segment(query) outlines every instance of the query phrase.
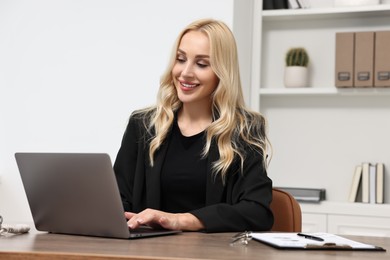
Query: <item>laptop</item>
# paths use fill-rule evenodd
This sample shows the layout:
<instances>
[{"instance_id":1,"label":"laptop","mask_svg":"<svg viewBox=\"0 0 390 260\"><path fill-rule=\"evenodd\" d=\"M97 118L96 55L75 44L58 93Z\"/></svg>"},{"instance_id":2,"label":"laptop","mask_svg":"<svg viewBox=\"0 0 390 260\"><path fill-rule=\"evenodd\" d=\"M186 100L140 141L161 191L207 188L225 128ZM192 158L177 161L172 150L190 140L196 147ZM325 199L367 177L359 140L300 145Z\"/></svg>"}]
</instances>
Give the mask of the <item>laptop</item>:
<instances>
[{"instance_id":1,"label":"laptop","mask_svg":"<svg viewBox=\"0 0 390 260\"><path fill-rule=\"evenodd\" d=\"M181 231L153 229L146 227L134 230L128 228L126 219L111 161L108 154L98 153L16 153L15 156L32 215L36 229L40 231L46 231L52 233L106 237L128 239L175 234Z\"/></svg>"}]
</instances>

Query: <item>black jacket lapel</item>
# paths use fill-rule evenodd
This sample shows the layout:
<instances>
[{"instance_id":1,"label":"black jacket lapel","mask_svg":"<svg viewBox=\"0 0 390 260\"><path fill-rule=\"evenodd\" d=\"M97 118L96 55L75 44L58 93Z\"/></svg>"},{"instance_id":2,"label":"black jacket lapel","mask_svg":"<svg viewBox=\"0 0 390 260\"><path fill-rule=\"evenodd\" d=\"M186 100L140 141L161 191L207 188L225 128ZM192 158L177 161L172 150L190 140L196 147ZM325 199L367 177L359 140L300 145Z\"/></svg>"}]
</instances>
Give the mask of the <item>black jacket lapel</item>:
<instances>
[{"instance_id":1,"label":"black jacket lapel","mask_svg":"<svg viewBox=\"0 0 390 260\"><path fill-rule=\"evenodd\" d=\"M160 209L160 196L161 198L160 189L160 180L161 172L165 156L167 151L167 146L165 142L156 153L153 167L147 166L146 177L146 197L147 207L155 209Z\"/></svg>"},{"instance_id":2,"label":"black jacket lapel","mask_svg":"<svg viewBox=\"0 0 390 260\"><path fill-rule=\"evenodd\" d=\"M209 205L218 203L222 201L222 199L224 192L224 187L221 176L219 174L215 175L212 171L212 163L219 159L219 153L217 147L217 146L214 141L210 147L208 158L208 171L207 176L206 197L206 206Z\"/></svg>"}]
</instances>

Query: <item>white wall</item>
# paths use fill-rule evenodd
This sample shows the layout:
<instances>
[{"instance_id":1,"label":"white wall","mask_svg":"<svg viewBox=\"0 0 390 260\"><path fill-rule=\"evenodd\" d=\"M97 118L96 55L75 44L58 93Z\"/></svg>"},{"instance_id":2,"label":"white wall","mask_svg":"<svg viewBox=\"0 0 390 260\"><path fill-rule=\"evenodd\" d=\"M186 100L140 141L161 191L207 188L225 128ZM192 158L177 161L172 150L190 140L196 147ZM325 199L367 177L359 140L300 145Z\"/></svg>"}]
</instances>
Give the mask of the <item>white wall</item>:
<instances>
[{"instance_id":1,"label":"white wall","mask_svg":"<svg viewBox=\"0 0 390 260\"><path fill-rule=\"evenodd\" d=\"M0 213L6 221L19 222L32 222L31 216L13 154L19 151L61 152L107 152L114 161L130 111L154 103L160 77L166 66L173 42L181 29L195 19L209 17L223 20L232 28L233 18L233 0L167 0L163 1L155 0L130 1L123 0L34 0L0 0L0 7Z\"/></svg>"}]
</instances>

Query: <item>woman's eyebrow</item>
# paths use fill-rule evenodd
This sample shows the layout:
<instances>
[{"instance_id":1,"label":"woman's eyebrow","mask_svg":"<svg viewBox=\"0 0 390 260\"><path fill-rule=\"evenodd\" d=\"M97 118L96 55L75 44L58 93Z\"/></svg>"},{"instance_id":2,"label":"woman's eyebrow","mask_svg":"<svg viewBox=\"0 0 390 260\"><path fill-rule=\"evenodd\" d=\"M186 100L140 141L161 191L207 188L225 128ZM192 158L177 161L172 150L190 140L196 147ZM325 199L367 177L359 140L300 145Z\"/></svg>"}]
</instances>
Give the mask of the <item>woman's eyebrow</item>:
<instances>
[{"instance_id":1,"label":"woman's eyebrow","mask_svg":"<svg viewBox=\"0 0 390 260\"><path fill-rule=\"evenodd\" d=\"M200 54L195 56L197 58L210 58L210 56L205 54ZM177 53L178 51L178 53L186 55L186 52L180 49L178 49Z\"/></svg>"}]
</instances>

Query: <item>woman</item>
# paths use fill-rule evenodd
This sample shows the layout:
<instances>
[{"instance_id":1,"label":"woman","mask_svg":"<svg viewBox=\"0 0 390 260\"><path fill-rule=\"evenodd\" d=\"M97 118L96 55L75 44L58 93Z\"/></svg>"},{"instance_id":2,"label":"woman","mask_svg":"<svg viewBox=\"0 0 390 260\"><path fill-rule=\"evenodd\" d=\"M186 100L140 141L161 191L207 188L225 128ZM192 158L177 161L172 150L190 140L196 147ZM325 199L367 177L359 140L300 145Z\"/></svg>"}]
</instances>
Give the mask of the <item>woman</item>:
<instances>
[{"instance_id":1,"label":"woman","mask_svg":"<svg viewBox=\"0 0 390 260\"><path fill-rule=\"evenodd\" d=\"M191 231L220 232L252 230L269 230L273 224L273 216L269 206L272 199L272 182L266 174L267 141L265 120L260 114L245 109L240 79L236 46L233 34L223 22L207 19L193 22L182 31L177 39L168 68L161 81L156 105L133 113L129 121L114 167L129 227L134 229L142 225L176 230Z\"/></svg>"}]
</instances>

